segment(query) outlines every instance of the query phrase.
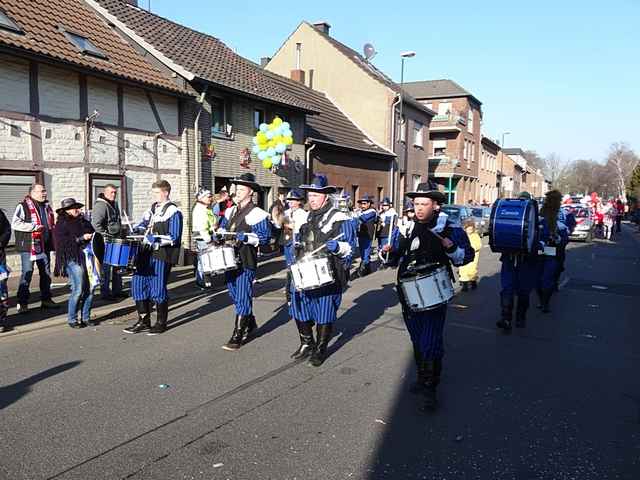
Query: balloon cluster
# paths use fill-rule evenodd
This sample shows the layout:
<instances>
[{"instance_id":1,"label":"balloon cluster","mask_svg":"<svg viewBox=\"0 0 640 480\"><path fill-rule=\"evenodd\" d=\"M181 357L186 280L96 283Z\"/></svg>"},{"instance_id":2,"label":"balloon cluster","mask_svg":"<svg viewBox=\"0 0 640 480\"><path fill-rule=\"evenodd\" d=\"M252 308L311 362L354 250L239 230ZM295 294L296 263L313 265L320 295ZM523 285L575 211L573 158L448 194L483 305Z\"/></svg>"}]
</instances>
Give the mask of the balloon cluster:
<instances>
[{"instance_id":1,"label":"balloon cluster","mask_svg":"<svg viewBox=\"0 0 640 480\"><path fill-rule=\"evenodd\" d=\"M276 116L270 124L261 123L258 131L253 139L253 146L252 151L262 163L262 165L265 169L269 169L280 164L283 160L283 156L287 149L287 147L293 143L293 135L289 124Z\"/></svg>"}]
</instances>

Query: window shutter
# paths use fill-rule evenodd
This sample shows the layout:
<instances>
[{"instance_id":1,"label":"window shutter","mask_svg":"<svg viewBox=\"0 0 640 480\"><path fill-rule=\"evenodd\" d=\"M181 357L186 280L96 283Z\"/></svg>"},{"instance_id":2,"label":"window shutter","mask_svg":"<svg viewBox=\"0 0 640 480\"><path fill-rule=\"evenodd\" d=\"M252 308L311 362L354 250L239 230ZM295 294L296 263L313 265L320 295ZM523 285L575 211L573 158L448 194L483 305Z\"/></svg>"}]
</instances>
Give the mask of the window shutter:
<instances>
[{"instance_id":1,"label":"window shutter","mask_svg":"<svg viewBox=\"0 0 640 480\"><path fill-rule=\"evenodd\" d=\"M0 209L2 209L11 223L13 216L17 204L24 199L28 192L29 186L36 181L36 174L30 175L10 175L0 174ZM12 230L12 233L9 244L14 244L14 234Z\"/></svg>"},{"instance_id":2,"label":"window shutter","mask_svg":"<svg viewBox=\"0 0 640 480\"><path fill-rule=\"evenodd\" d=\"M234 125L233 117L233 113L232 102L231 98L225 98L224 103L224 123Z\"/></svg>"}]
</instances>

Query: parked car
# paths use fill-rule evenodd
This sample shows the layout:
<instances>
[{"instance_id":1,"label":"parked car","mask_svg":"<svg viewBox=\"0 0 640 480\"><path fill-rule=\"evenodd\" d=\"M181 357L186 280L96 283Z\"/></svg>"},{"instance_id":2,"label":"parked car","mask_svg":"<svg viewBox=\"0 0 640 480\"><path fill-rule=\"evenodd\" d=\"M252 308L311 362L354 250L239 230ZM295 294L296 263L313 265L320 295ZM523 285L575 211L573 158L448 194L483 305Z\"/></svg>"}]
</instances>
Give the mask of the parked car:
<instances>
[{"instance_id":1,"label":"parked car","mask_svg":"<svg viewBox=\"0 0 640 480\"><path fill-rule=\"evenodd\" d=\"M591 213L590 209L583 206L570 205L562 208L572 212L576 220L576 225L570 237L570 240L576 240L588 242L591 242L594 234L595 225L595 221Z\"/></svg>"},{"instance_id":2,"label":"parked car","mask_svg":"<svg viewBox=\"0 0 640 480\"><path fill-rule=\"evenodd\" d=\"M472 213L476 220L476 224L478 233L482 236L488 235L489 231L489 224L491 211L491 207L472 207Z\"/></svg>"},{"instance_id":3,"label":"parked car","mask_svg":"<svg viewBox=\"0 0 640 480\"><path fill-rule=\"evenodd\" d=\"M484 227L481 224L481 220L474 216L472 211L472 207L464 205L444 205L441 207L441 211L445 212L449 217L453 221L461 224L468 218L472 218L474 221L476 226L476 230L480 233Z\"/></svg>"}]
</instances>

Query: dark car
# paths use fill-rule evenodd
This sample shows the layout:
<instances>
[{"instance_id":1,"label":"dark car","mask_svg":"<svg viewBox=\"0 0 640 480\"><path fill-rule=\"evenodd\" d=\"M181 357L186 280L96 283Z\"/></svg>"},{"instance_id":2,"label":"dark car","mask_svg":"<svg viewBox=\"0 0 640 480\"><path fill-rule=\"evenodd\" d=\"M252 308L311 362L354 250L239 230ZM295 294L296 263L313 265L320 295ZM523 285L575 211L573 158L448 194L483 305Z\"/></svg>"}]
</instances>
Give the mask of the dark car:
<instances>
[{"instance_id":1,"label":"dark car","mask_svg":"<svg viewBox=\"0 0 640 480\"><path fill-rule=\"evenodd\" d=\"M463 205L443 205L440 210L444 212L449 216L449 218L453 221L461 225L468 217L474 220L476 226L476 230L480 233L483 228L479 219L474 216L472 211L472 207L467 206Z\"/></svg>"},{"instance_id":2,"label":"dark car","mask_svg":"<svg viewBox=\"0 0 640 480\"><path fill-rule=\"evenodd\" d=\"M480 236L488 235L489 231L489 222L491 211L491 207L472 207L472 213L476 220L476 225L477 231Z\"/></svg>"}]
</instances>

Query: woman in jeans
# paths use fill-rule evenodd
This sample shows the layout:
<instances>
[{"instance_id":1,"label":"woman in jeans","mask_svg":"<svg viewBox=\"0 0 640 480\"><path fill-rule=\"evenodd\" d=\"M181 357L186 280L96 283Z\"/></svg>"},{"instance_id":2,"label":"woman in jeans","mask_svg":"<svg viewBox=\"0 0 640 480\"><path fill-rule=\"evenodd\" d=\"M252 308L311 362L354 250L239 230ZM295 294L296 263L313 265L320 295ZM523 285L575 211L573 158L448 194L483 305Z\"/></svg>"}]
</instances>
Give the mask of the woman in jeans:
<instances>
[{"instance_id":1,"label":"woman in jeans","mask_svg":"<svg viewBox=\"0 0 640 480\"><path fill-rule=\"evenodd\" d=\"M62 199L61 207L56 211L58 218L54 234L56 249L55 275L69 278L72 290L68 302L68 323L71 328L82 328L88 325L97 325L97 322L90 320L90 314L95 287L90 286L83 248L90 242L94 230L90 222L86 220L82 214L83 204L77 202L72 198ZM78 319L78 311L81 311L81 319Z\"/></svg>"}]
</instances>

